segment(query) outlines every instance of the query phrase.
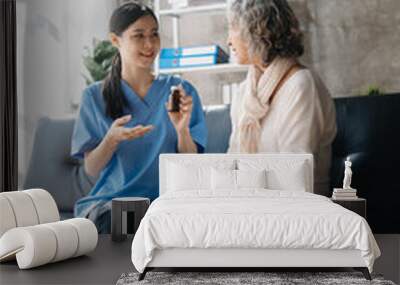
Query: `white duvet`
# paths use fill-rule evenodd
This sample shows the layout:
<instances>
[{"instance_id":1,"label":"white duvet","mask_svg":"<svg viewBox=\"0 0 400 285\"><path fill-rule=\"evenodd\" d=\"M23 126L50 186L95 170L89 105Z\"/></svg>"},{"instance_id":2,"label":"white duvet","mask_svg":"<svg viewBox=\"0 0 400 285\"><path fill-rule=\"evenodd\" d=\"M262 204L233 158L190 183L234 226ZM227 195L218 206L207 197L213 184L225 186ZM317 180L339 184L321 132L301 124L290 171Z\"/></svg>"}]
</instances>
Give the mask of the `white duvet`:
<instances>
[{"instance_id":1,"label":"white duvet","mask_svg":"<svg viewBox=\"0 0 400 285\"><path fill-rule=\"evenodd\" d=\"M152 258L155 249L175 248L248 248L299 249L359 249L367 267L372 271L374 260L380 256L380 252L369 226L365 219L322 196L304 192L280 191L250 189L230 192L208 193L195 191L175 192L164 194L153 202L141 222L132 244L132 261L136 269L141 273Z\"/></svg>"}]
</instances>

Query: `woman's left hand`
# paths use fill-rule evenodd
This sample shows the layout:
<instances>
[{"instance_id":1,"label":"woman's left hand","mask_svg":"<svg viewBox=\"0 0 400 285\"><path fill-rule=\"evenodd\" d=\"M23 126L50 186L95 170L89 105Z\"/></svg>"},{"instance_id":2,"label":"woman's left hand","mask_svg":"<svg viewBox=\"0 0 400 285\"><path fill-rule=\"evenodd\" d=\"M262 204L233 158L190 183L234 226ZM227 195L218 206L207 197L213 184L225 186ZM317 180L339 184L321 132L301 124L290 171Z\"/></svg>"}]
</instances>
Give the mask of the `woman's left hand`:
<instances>
[{"instance_id":1,"label":"woman's left hand","mask_svg":"<svg viewBox=\"0 0 400 285\"><path fill-rule=\"evenodd\" d=\"M179 85L178 88L179 91L181 96L180 101L180 111L178 112L168 112L169 117L177 132L180 133L189 130L189 126L193 107L192 97L187 95L185 91L181 85ZM166 104L167 111L171 109L172 107L172 96L169 96L169 100Z\"/></svg>"}]
</instances>

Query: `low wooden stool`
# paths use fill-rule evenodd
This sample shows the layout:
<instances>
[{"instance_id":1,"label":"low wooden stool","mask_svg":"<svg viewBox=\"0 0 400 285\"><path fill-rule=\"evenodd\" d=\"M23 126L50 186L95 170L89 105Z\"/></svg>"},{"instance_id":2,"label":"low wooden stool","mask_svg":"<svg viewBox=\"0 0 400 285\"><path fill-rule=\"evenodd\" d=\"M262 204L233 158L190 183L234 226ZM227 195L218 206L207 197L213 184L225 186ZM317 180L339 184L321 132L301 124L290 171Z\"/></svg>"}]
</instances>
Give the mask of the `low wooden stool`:
<instances>
[{"instance_id":1,"label":"low wooden stool","mask_svg":"<svg viewBox=\"0 0 400 285\"><path fill-rule=\"evenodd\" d=\"M111 235L112 241L124 241L127 237L129 226L126 222L132 222L127 218L129 214L133 214L133 230L132 234L135 234L139 226L141 220L144 216L150 204L150 200L148 198L138 197L124 197L120 198L114 198L112 201L111 220Z\"/></svg>"}]
</instances>

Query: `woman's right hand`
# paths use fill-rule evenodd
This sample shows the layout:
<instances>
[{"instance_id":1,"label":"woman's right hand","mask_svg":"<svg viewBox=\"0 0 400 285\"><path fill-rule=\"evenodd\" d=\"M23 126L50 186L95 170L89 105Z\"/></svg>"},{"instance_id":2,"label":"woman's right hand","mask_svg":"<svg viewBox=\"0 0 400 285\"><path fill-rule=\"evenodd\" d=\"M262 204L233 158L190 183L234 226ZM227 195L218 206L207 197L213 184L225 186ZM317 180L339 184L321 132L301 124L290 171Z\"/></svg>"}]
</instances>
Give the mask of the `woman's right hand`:
<instances>
[{"instance_id":1,"label":"woman's right hand","mask_svg":"<svg viewBox=\"0 0 400 285\"><path fill-rule=\"evenodd\" d=\"M145 126L139 125L132 128L128 128L123 126L131 120L131 115L126 115L115 120L112 124L105 137L105 141L107 145L113 148L117 147L119 143L125 140L133 140L143 136L154 128L152 125Z\"/></svg>"}]
</instances>

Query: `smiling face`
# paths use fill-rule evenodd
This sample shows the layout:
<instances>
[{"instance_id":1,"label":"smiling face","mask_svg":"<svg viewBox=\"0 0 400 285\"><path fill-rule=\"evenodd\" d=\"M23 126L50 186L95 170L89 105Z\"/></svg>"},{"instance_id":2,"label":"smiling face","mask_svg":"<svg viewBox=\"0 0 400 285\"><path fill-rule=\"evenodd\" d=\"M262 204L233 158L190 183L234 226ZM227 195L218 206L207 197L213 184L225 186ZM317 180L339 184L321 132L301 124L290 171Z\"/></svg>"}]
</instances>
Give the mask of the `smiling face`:
<instances>
[{"instance_id":1,"label":"smiling face","mask_svg":"<svg viewBox=\"0 0 400 285\"><path fill-rule=\"evenodd\" d=\"M246 42L242 39L240 31L236 24L230 24L229 27L228 40L228 44L232 49L237 59L237 63L242 64L250 64L249 54L248 52L249 48Z\"/></svg>"},{"instance_id":2,"label":"smiling face","mask_svg":"<svg viewBox=\"0 0 400 285\"><path fill-rule=\"evenodd\" d=\"M119 36L113 33L110 34L111 41L119 50L121 57L123 66L147 69L151 68L156 57L160 50L160 40L157 23L153 17L148 15L140 18L132 24Z\"/></svg>"}]
</instances>

